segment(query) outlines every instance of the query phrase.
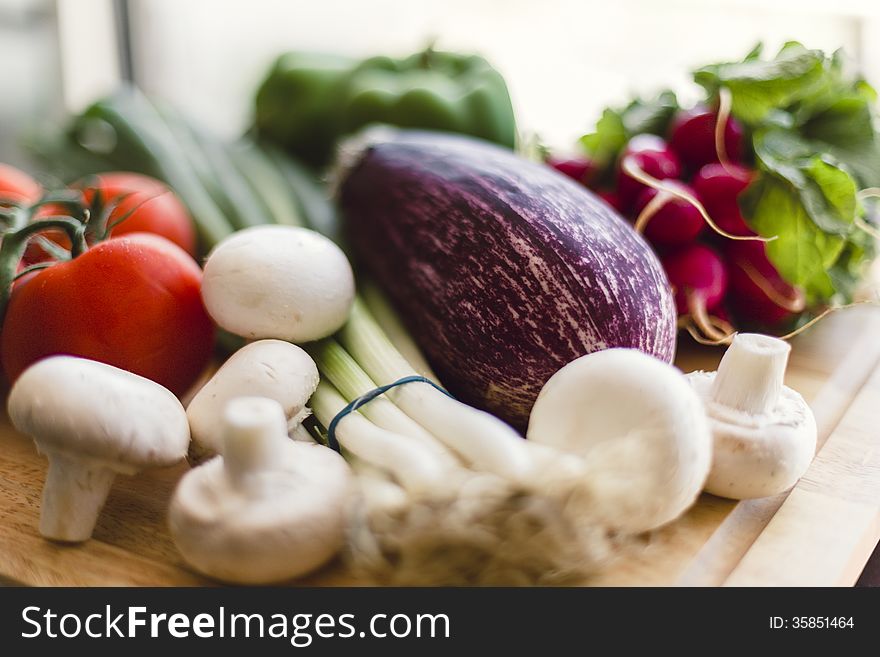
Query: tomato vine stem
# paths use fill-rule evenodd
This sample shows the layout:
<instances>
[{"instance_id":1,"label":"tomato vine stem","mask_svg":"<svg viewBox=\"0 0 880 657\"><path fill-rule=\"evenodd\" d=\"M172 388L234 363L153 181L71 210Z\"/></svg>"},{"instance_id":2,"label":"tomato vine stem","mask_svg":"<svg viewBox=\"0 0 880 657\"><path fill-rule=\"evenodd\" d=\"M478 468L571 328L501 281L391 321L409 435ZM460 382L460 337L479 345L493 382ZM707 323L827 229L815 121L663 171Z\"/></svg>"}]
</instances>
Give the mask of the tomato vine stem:
<instances>
[{"instance_id":1,"label":"tomato vine stem","mask_svg":"<svg viewBox=\"0 0 880 657\"><path fill-rule=\"evenodd\" d=\"M18 269L30 239L35 236L52 229L60 229L66 233L71 243L71 257L75 257L86 251L88 247L85 238L85 223L74 218L58 216L39 220L20 227L16 230L5 232L0 247L0 327L2 325L14 283L19 273Z\"/></svg>"}]
</instances>

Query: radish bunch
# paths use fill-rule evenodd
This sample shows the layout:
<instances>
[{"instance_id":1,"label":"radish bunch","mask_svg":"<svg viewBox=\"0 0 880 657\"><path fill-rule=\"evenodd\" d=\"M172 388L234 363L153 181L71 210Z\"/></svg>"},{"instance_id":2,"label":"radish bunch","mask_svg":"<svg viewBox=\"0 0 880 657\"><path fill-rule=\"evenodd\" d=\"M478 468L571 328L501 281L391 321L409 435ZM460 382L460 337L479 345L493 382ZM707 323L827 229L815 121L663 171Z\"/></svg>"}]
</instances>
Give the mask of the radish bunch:
<instances>
[{"instance_id":1,"label":"radish bunch","mask_svg":"<svg viewBox=\"0 0 880 657\"><path fill-rule=\"evenodd\" d=\"M732 117L725 118L722 149L716 142L717 112L704 106L677 111L669 123L667 138L651 133L636 134L628 140L607 175L597 175L598 166L588 158L547 158L550 166L588 186L607 203L630 220L657 251L676 294L676 304L683 323L692 322L706 336L717 339L733 330L732 323L751 326L776 326L790 320L805 308L802 293L784 280L768 258L764 242L734 239L756 235L742 216L738 200L757 174L745 161L749 151L741 124ZM630 174L632 167L680 192L682 197L650 187ZM698 200L717 228L710 230L698 206L687 198Z\"/></svg>"}]
</instances>

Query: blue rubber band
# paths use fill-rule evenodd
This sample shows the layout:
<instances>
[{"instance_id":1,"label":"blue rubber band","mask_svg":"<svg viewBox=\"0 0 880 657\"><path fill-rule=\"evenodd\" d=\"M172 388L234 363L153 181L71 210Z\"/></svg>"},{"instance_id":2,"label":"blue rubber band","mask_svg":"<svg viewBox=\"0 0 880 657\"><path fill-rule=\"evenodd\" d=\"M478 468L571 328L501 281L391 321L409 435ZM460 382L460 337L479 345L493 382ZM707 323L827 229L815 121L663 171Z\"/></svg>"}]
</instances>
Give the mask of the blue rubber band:
<instances>
[{"instance_id":1,"label":"blue rubber band","mask_svg":"<svg viewBox=\"0 0 880 657\"><path fill-rule=\"evenodd\" d=\"M389 384L377 387L352 401L337 413L327 428L327 438L328 446L335 451L340 452L340 446L335 434L338 423L349 414L357 410L377 397L398 386L414 382L418 382L427 383L454 400L452 395L433 381L423 376L417 375L410 375L397 380Z\"/></svg>"}]
</instances>

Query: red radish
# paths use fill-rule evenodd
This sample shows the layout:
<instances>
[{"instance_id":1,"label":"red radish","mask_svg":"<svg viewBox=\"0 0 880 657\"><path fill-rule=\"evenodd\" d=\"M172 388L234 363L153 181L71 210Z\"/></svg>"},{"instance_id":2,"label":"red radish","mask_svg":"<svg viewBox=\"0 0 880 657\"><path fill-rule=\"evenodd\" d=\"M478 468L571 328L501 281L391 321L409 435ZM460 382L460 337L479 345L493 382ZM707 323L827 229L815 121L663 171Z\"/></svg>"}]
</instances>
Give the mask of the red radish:
<instances>
[{"instance_id":1,"label":"red radish","mask_svg":"<svg viewBox=\"0 0 880 657\"><path fill-rule=\"evenodd\" d=\"M694 170L706 164L719 161L715 140L715 130L717 119L717 113L703 106L699 105L689 110L682 110L673 118L669 135L669 145L684 163ZM724 134L724 142L727 158L733 162L739 162L743 155L743 129L736 119L729 117L726 124Z\"/></svg>"},{"instance_id":2,"label":"red radish","mask_svg":"<svg viewBox=\"0 0 880 657\"><path fill-rule=\"evenodd\" d=\"M675 290L676 307L679 314L687 314L691 312L694 301L701 303L706 311L715 310L723 299L727 289L728 278L725 264L721 257L714 249L702 244L696 244L672 251L661 258L662 263L672 286Z\"/></svg>"},{"instance_id":3,"label":"red radish","mask_svg":"<svg viewBox=\"0 0 880 657\"><path fill-rule=\"evenodd\" d=\"M746 223L737 204L722 211L711 214L712 218L720 229L731 235L740 236L755 236L756 234Z\"/></svg>"},{"instance_id":4,"label":"red radish","mask_svg":"<svg viewBox=\"0 0 880 657\"><path fill-rule=\"evenodd\" d=\"M578 156L571 158L560 158L552 155L547 157L546 163L553 168L583 185L588 186L598 171L598 169L593 161L588 158Z\"/></svg>"},{"instance_id":5,"label":"red radish","mask_svg":"<svg viewBox=\"0 0 880 657\"><path fill-rule=\"evenodd\" d=\"M666 141L660 136L650 133L645 133L634 135L627 143L623 152L623 156L639 152L652 151L662 152L668 150L669 147Z\"/></svg>"},{"instance_id":6,"label":"red radish","mask_svg":"<svg viewBox=\"0 0 880 657\"><path fill-rule=\"evenodd\" d=\"M721 304L713 310L715 317L720 321L729 323L733 321L732 315L725 304Z\"/></svg>"},{"instance_id":7,"label":"red radish","mask_svg":"<svg viewBox=\"0 0 880 657\"><path fill-rule=\"evenodd\" d=\"M710 316L719 308L727 292L728 278L725 263L717 252L709 247L701 244L693 244L670 252L660 258L675 293L675 303L679 315L689 317L705 335L711 339L718 339L726 335L720 330Z\"/></svg>"},{"instance_id":8,"label":"red radish","mask_svg":"<svg viewBox=\"0 0 880 657\"><path fill-rule=\"evenodd\" d=\"M621 155L621 162L628 160L648 175L656 179L661 180L680 177L682 171L678 158L663 139L655 135L644 134L633 137L628 143ZM646 186L620 169L617 179L617 186L618 194L624 208L630 209L635 202L638 195Z\"/></svg>"},{"instance_id":9,"label":"red radish","mask_svg":"<svg viewBox=\"0 0 880 657\"><path fill-rule=\"evenodd\" d=\"M650 175L638 166L633 156L628 156L621 160L620 169L636 181L641 183L645 186L662 192L666 195L683 201L695 209L704 221L713 231L722 236L734 240L747 240L768 241L775 238L765 238L755 235L748 235L744 236L731 234L720 227L710 215L698 198L692 193L689 187L676 186L677 180L660 180ZM641 232L648 220L666 201L665 196L656 196L643 210L637 218L635 226L637 232Z\"/></svg>"},{"instance_id":10,"label":"red radish","mask_svg":"<svg viewBox=\"0 0 880 657\"><path fill-rule=\"evenodd\" d=\"M753 180L754 172L742 166L733 164L723 165L719 163L711 163L702 167L693 178L692 185L697 197L717 224L728 233L741 236L754 235L742 216L737 199Z\"/></svg>"},{"instance_id":11,"label":"red radish","mask_svg":"<svg viewBox=\"0 0 880 657\"><path fill-rule=\"evenodd\" d=\"M699 235L705 225L698 209L691 204L679 198L667 196L667 201L655 212L644 216L643 232L645 236L652 244L664 246L681 245L691 242ZM644 188L638 196L635 206L635 211L639 216L637 223L637 231L641 228L643 217L641 213L658 194L657 190L650 188ZM685 184L671 181L670 185L692 194L693 190Z\"/></svg>"},{"instance_id":12,"label":"red radish","mask_svg":"<svg viewBox=\"0 0 880 657\"><path fill-rule=\"evenodd\" d=\"M695 175L692 181L692 185L704 206L710 211L716 210L730 203L735 203L739 194L743 192L752 181L754 175L753 171L740 165L733 164L723 165L719 163L710 163L702 167Z\"/></svg>"},{"instance_id":13,"label":"red radish","mask_svg":"<svg viewBox=\"0 0 880 657\"><path fill-rule=\"evenodd\" d=\"M624 215L625 210L621 202L619 194L614 190L601 190L596 192L597 196L618 212Z\"/></svg>"},{"instance_id":14,"label":"red radish","mask_svg":"<svg viewBox=\"0 0 880 657\"><path fill-rule=\"evenodd\" d=\"M736 241L725 244L725 251L729 265L730 301L734 313L741 319L747 322L767 326L778 325L804 310L805 301L802 291L785 281L767 257L765 244L757 241Z\"/></svg>"}]
</instances>

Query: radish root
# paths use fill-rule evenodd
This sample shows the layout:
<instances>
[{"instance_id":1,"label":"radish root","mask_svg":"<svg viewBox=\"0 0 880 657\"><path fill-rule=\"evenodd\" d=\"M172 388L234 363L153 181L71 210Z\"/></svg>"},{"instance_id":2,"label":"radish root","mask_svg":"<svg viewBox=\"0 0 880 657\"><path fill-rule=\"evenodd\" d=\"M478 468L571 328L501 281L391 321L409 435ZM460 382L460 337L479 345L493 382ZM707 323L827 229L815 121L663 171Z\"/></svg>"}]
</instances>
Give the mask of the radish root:
<instances>
[{"instance_id":1,"label":"radish root","mask_svg":"<svg viewBox=\"0 0 880 657\"><path fill-rule=\"evenodd\" d=\"M634 228L637 233L642 234L649 222L672 198L669 194L664 191L659 191L657 195L642 209L635 221Z\"/></svg>"},{"instance_id":2,"label":"radish root","mask_svg":"<svg viewBox=\"0 0 880 657\"><path fill-rule=\"evenodd\" d=\"M776 305L792 313L801 313L805 308L805 298L803 293L798 287L792 287L796 296L792 298L779 293L773 286L772 283L747 261L737 259L736 264L741 267L751 281Z\"/></svg>"},{"instance_id":3,"label":"radish root","mask_svg":"<svg viewBox=\"0 0 880 657\"><path fill-rule=\"evenodd\" d=\"M651 176L638 166L633 156L628 156L622 160L621 168L626 174L639 182L660 192L665 192L669 195L680 199L693 206L700 214L703 219L714 232L728 239L739 241L754 241L767 242L775 240L778 236L765 237L753 235L747 236L734 235L725 231L716 224L702 204L691 194L666 183Z\"/></svg>"},{"instance_id":4,"label":"radish root","mask_svg":"<svg viewBox=\"0 0 880 657\"><path fill-rule=\"evenodd\" d=\"M725 132L731 111L732 103L732 96L730 90L724 86L719 89L719 105L714 132L714 137L715 147L719 162L728 173L732 173L730 166L730 161L726 149L725 136Z\"/></svg>"},{"instance_id":5,"label":"radish root","mask_svg":"<svg viewBox=\"0 0 880 657\"><path fill-rule=\"evenodd\" d=\"M729 339L735 332L733 327L727 322L717 317L710 316L706 309L705 302L701 295L696 294L691 290L686 290L686 297L691 321L694 326L701 331L703 336L715 341Z\"/></svg>"},{"instance_id":6,"label":"radish root","mask_svg":"<svg viewBox=\"0 0 880 657\"><path fill-rule=\"evenodd\" d=\"M777 336L783 340L788 340L804 332L831 314L857 306L866 305L880 306L880 302L874 299L858 301L843 305L830 307L826 309L818 315L796 329L782 336Z\"/></svg>"},{"instance_id":7,"label":"radish root","mask_svg":"<svg viewBox=\"0 0 880 657\"><path fill-rule=\"evenodd\" d=\"M867 305L880 306L880 301L871 299L853 302L848 304L837 306L833 306L826 309L818 315L796 329L790 332L780 336L774 336L781 340L787 341L797 336L811 328L831 314L858 306ZM717 346L730 344L737 333L736 331L716 339L708 338L700 334L697 328L693 322L689 322L684 326L693 339L700 344L708 346Z\"/></svg>"},{"instance_id":8,"label":"radish root","mask_svg":"<svg viewBox=\"0 0 880 657\"><path fill-rule=\"evenodd\" d=\"M691 321L688 321L685 327L690 336L699 344L706 346L718 346L730 344L735 336L737 332L735 331L729 334L723 336L717 339L711 339L701 335L695 324Z\"/></svg>"}]
</instances>

